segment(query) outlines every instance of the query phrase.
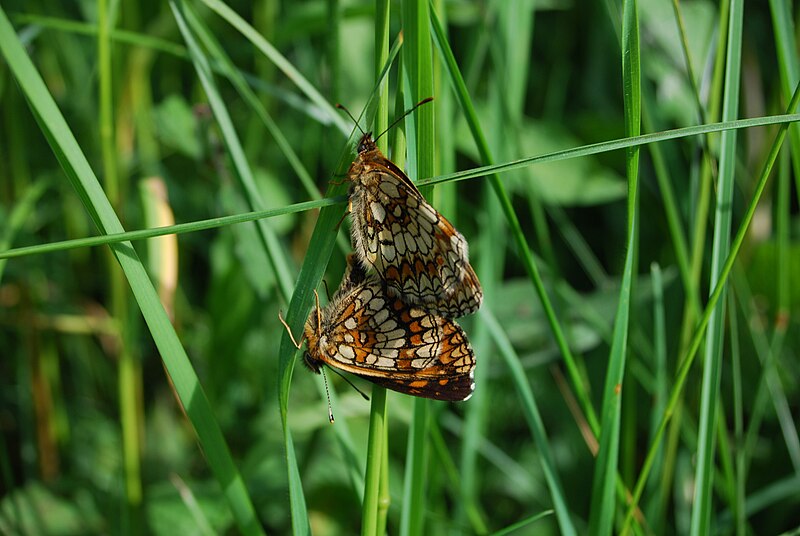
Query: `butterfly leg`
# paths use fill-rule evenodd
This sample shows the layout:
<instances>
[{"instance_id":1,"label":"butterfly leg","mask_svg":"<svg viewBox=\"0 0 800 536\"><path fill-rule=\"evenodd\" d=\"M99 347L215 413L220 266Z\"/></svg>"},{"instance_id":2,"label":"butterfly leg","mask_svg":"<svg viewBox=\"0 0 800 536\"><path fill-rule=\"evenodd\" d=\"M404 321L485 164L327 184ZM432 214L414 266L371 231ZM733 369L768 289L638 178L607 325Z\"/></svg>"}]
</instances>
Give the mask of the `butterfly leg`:
<instances>
[{"instance_id":1,"label":"butterfly leg","mask_svg":"<svg viewBox=\"0 0 800 536\"><path fill-rule=\"evenodd\" d=\"M335 174L332 176L337 177L343 177L339 180L330 180L329 179L328 184L332 185L339 186L349 181L349 175L347 174L339 175Z\"/></svg>"},{"instance_id":2,"label":"butterfly leg","mask_svg":"<svg viewBox=\"0 0 800 536\"><path fill-rule=\"evenodd\" d=\"M348 213L351 213L352 209L351 203L348 200L348 207L346 211L345 211L337 224L335 228L336 229L338 230Z\"/></svg>"},{"instance_id":3,"label":"butterfly leg","mask_svg":"<svg viewBox=\"0 0 800 536\"><path fill-rule=\"evenodd\" d=\"M291 329L287 323L283 318L280 309L278 315L280 321L283 325L288 333L292 342L298 350L300 349L302 344L305 333L301 339L300 344L296 341L292 333Z\"/></svg>"}]
</instances>

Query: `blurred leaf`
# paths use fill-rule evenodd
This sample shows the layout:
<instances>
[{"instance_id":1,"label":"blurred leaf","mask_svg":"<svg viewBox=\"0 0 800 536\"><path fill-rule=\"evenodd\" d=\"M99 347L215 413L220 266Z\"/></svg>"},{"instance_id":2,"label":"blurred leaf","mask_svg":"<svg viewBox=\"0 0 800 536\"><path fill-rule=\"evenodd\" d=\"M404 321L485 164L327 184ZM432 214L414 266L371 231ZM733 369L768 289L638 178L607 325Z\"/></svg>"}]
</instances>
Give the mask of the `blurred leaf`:
<instances>
[{"instance_id":1,"label":"blurred leaf","mask_svg":"<svg viewBox=\"0 0 800 536\"><path fill-rule=\"evenodd\" d=\"M202 156L203 150L198 131L198 122L192 108L181 95L171 94L154 108L153 118L155 123L157 136L167 147L174 149L180 153L196 160Z\"/></svg>"}]
</instances>

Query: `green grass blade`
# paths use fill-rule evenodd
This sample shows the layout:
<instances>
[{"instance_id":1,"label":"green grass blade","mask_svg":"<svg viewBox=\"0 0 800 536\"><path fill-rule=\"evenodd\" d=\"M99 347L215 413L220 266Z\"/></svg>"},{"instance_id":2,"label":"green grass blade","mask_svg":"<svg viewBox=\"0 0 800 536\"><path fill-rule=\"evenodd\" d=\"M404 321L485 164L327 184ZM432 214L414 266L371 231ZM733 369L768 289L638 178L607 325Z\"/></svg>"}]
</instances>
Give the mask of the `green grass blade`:
<instances>
[{"instance_id":1,"label":"green grass blade","mask_svg":"<svg viewBox=\"0 0 800 536\"><path fill-rule=\"evenodd\" d=\"M460 181L479 177L488 176L491 180L491 175L520 169L534 164L558 161L581 156L586 156L658 142L717 132L777 124L800 122L800 114L784 114L721 122L674 129L581 146L576 148L553 152L542 155L518 159L500 164L486 165L461 172L446 174L435 177L419 180L421 185L432 185L454 181ZM468 122L472 125L468 115Z\"/></svg>"},{"instance_id":2,"label":"green grass blade","mask_svg":"<svg viewBox=\"0 0 800 536\"><path fill-rule=\"evenodd\" d=\"M547 510L540 513L522 520L491 534L491 536L505 536L511 534L517 534L517 531L522 528L542 519L552 514L552 510Z\"/></svg>"},{"instance_id":3,"label":"green grass blade","mask_svg":"<svg viewBox=\"0 0 800 536\"><path fill-rule=\"evenodd\" d=\"M110 31L110 36L115 42L150 48L157 51L174 56L188 59L188 53L185 47L167 40L150 36L145 34L115 28ZM29 24L81 35L96 36L99 28L94 24L53 17L27 14L17 14L12 17L14 21L23 24Z\"/></svg>"},{"instance_id":4,"label":"green grass blade","mask_svg":"<svg viewBox=\"0 0 800 536\"><path fill-rule=\"evenodd\" d=\"M628 219L626 256L615 320L607 374L602 396L600 445L595 465L589 526L589 532L593 534L612 534L615 508L615 488L618 463L621 420L621 400L620 391L623 386L628 340L631 295L638 251L638 149L630 148L626 153L628 185L627 214ZM622 38L622 64L625 129L627 135L634 136L640 134L641 116L641 89L638 8L636 0L627 0L623 5Z\"/></svg>"},{"instance_id":5,"label":"green grass blade","mask_svg":"<svg viewBox=\"0 0 800 536\"><path fill-rule=\"evenodd\" d=\"M719 307L712 311L709 321L703 364L703 373L697 458L695 498L692 511L691 534L697 536L709 533L713 511L712 497L714 473L715 431L719 405L719 389L721 373L725 317L724 292ZM720 160L711 262L710 287L714 288L718 283L722 265L730 250L730 239L735 168L737 130L722 133ZM739 0L731 1L722 120L734 120L738 114L740 82L741 49L743 14L743 2Z\"/></svg>"},{"instance_id":6,"label":"green grass blade","mask_svg":"<svg viewBox=\"0 0 800 536\"><path fill-rule=\"evenodd\" d=\"M432 41L431 43L429 6L427 0L410 0L403 3L401 10L404 38L402 74L404 103L407 110L424 98L432 96L434 91ZM406 536L424 533L428 479L427 466L429 462L428 423L430 416L430 400L415 397L413 404L414 408L408 444L400 528L400 534ZM434 106L429 105L418 108L416 112L406 117L406 131L408 159L407 168L409 177L416 182L422 177L432 177L435 173L434 142ZM431 187L420 189L423 195L430 197Z\"/></svg>"},{"instance_id":7,"label":"green grass blade","mask_svg":"<svg viewBox=\"0 0 800 536\"><path fill-rule=\"evenodd\" d=\"M385 513L389 505L381 499L389 499L382 496L383 486L382 479L388 479L388 474L383 473L384 458L387 454L388 429L387 414L387 393L385 388L379 387L372 390L369 426L369 437L367 445L367 463L366 468L361 532L363 536L384 534L386 518Z\"/></svg>"},{"instance_id":8,"label":"green grass blade","mask_svg":"<svg viewBox=\"0 0 800 536\"><path fill-rule=\"evenodd\" d=\"M215 476L220 484L240 530L245 534L263 534L262 530L241 476L236 468L207 398L151 283L143 265L129 241L110 246L122 268L187 415L198 436L198 441ZM95 175L43 81L23 49L4 11L0 7L0 50L26 97L44 135L48 141L70 182L98 228L105 233L120 233L123 229Z\"/></svg>"},{"instance_id":9,"label":"green grass blade","mask_svg":"<svg viewBox=\"0 0 800 536\"><path fill-rule=\"evenodd\" d=\"M387 392L384 387L376 385L372 388L364 495L361 532L362 536L383 535L386 531L386 523L389 503L388 444ZM375 75L380 87L382 69L389 59L389 22L390 4L388 0L376 0L375 41ZM375 132L383 132L388 124L388 91L378 90ZM386 139L379 139L381 149L386 152Z\"/></svg>"},{"instance_id":10,"label":"green grass blade","mask_svg":"<svg viewBox=\"0 0 800 536\"><path fill-rule=\"evenodd\" d=\"M236 224L301 212L308 210L345 204L347 200L345 196L338 196L315 201L303 202L280 208L255 211L154 228L116 233L100 236L66 240L31 246L27 246L0 251L0 259L9 259L29 255L49 253L66 250L138 240L146 239L174 234L178 235L186 233L219 228Z\"/></svg>"},{"instance_id":11,"label":"green grass blade","mask_svg":"<svg viewBox=\"0 0 800 536\"><path fill-rule=\"evenodd\" d=\"M745 441L743 419L744 412L743 410L741 356L739 341L739 334L738 319L734 300L728 300L728 311L731 336L730 340L731 346L731 372L733 388L734 424L734 445L738 446L735 450L735 476L736 480L734 498L731 507L735 513L736 531L737 536L742 536L746 535L745 522L746 478Z\"/></svg>"}]
</instances>

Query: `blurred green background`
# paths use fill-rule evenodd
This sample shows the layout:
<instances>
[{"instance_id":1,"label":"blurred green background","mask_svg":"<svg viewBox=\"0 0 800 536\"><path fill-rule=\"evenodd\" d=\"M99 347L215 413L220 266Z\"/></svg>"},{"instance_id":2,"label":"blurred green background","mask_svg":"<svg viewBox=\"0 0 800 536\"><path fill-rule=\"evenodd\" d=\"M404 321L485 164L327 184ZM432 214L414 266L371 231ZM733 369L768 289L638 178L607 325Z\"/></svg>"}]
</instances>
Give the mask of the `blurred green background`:
<instances>
[{"instance_id":1,"label":"blurred green background","mask_svg":"<svg viewBox=\"0 0 800 536\"><path fill-rule=\"evenodd\" d=\"M172 332L130 292L148 286L125 275L108 246L79 247L0 260L0 527L2 534L211 534L274 533L354 534L360 530L370 405L335 375L329 375L337 424L330 426L320 376L285 368L278 311L286 313L292 293L313 291L300 272L306 256L333 247L324 277L332 292L339 284L349 243L347 220L334 232L345 205L328 209L328 238L314 235L319 210L292 210L279 217L133 242L185 353L154 343L154 332ZM709 293L711 268L725 259L712 249L715 201L721 180L719 133L644 146L640 153L637 239L628 247L628 157L620 150L529 165L499 175L554 309L549 317L534 288L514 229L488 177L443 182L424 194L465 236L486 294L482 312L459 321L472 340L478 365L476 397L462 404L427 403L428 420L420 424L415 400L388 393L388 532L394 534L561 534L569 530L549 509L561 500L577 533L596 530L592 513L609 507L619 531L626 513L625 493L634 487ZM351 121L330 106L341 102L357 116L372 98L376 80L375 33L381 5L389 5L389 44L410 31L404 2L262 0L227 4L241 22L213 0L182 3L10 1L1 5L17 36L0 35L0 251L98 235L93 216L108 202L127 231L283 207L345 191L339 175L352 159ZM719 314L725 315L716 412L702 404L703 347L679 392L637 510L633 529L640 534L687 534L700 510L717 534L796 534L800 525L800 400L798 148L796 136L783 149L737 258ZM496 164L625 137L621 2L435 0L432 4ZM733 2L640 0L638 5L643 133L721 121L723 96L738 83L724 81L728 18ZM784 114L797 81L796 6L774 0L746 3L743 27L731 27L742 45L738 118ZM597 444L581 396L600 414L627 253L634 259L621 406L615 504L602 507L598 490ZM435 177L488 164L470 129L440 46L429 45L433 53L419 60L433 79L433 136L415 142L433 145ZM77 189L72 175L91 177L60 162L65 140L46 125L56 115L30 109L46 99L25 86L14 67L14 39L27 54L101 184L104 194ZM739 130L734 147L733 235L750 203L778 126ZM714 414L710 503L697 510L698 446L704 419ZM389 118L408 108L407 59L402 48L385 81ZM409 502L410 453L424 454L422 509ZM571 375L553 333L557 321L576 360ZM402 125L389 134L392 159L404 162ZM288 401L289 459L281 422L280 397ZM425 430L426 450L408 444L409 430ZM235 146L216 105L225 110L241 145ZM189 404L202 386L210 413ZM536 436L531 409L538 408L546 438ZM550 458L561 484L549 482L543 452ZM290 510L290 493L299 489L305 504ZM198 70L209 62L211 93Z\"/></svg>"}]
</instances>

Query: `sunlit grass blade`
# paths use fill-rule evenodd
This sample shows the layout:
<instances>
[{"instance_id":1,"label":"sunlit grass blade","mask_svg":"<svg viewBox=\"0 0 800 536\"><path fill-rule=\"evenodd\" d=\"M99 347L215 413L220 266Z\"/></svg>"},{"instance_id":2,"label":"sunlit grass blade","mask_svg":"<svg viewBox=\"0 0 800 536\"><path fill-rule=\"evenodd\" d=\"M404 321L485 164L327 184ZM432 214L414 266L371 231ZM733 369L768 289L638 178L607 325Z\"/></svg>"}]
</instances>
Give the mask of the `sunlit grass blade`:
<instances>
[{"instance_id":1,"label":"sunlit grass blade","mask_svg":"<svg viewBox=\"0 0 800 536\"><path fill-rule=\"evenodd\" d=\"M445 182L459 181L486 176L491 178L491 174L497 174L523 168L534 164L558 161L576 157L592 155L664 141L717 132L777 124L800 122L800 115L794 113L728 121L674 129L625 138L585 145L576 148L553 152L536 156L523 158L500 164L486 165L461 172L446 174L428 179L420 179L420 185L433 185Z\"/></svg>"},{"instance_id":2,"label":"sunlit grass blade","mask_svg":"<svg viewBox=\"0 0 800 536\"><path fill-rule=\"evenodd\" d=\"M563 160L589 154L595 154L662 141L733 129L749 128L777 124L800 122L800 114L786 114L782 115L761 117L673 130L593 144L518 160L510 163L484 166L461 172L442 175L428 179L421 179L421 183L436 184L482 177L492 173L501 173L541 163ZM224 227L230 225L301 212L346 203L344 194L317 200L298 203L283 207L249 212L150 229L144 229L91 237L50 242L45 244L21 247L0 251L0 259L14 258L29 255L45 253L145 239L172 234L180 234Z\"/></svg>"},{"instance_id":3,"label":"sunlit grass blade","mask_svg":"<svg viewBox=\"0 0 800 536\"><path fill-rule=\"evenodd\" d=\"M262 534L262 530L241 476L236 468L209 403L184 350L132 245L128 241L110 246L122 268L179 397L194 428L209 465L220 485L241 531L245 534ZM86 158L38 73L23 49L4 11L0 7L0 51L26 97L45 137L48 141L72 186L99 229L105 233L118 233L124 231Z\"/></svg>"},{"instance_id":4,"label":"sunlit grass blade","mask_svg":"<svg viewBox=\"0 0 800 536\"><path fill-rule=\"evenodd\" d=\"M36 254L48 253L72 249L113 244L128 241L142 240L162 236L194 232L225 227L236 224L269 218L337 205L345 205L346 197L341 195L334 197L325 198L315 201L309 201L278 208L255 211L160 227L115 233L106 235L83 238L52 242L33 246L27 246L0 251L0 259L7 259Z\"/></svg>"}]
</instances>

